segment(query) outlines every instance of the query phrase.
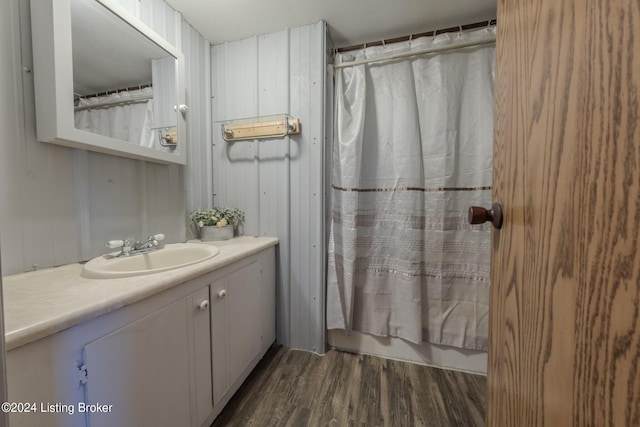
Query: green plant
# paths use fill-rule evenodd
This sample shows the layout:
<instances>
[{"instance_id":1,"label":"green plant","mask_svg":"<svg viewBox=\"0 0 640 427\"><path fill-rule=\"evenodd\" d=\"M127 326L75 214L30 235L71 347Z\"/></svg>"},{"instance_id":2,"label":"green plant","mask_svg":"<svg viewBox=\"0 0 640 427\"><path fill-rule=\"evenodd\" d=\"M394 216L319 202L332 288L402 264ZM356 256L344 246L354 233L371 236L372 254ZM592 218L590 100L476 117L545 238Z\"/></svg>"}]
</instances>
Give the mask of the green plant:
<instances>
[{"instance_id":1,"label":"green plant","mask_svg":"<svg viewBox=\"0 0 640 427\"><path fill-rule=\"evenodd\" d=\"M206 210L200 209L195 210L190 213L189 217L198 227L211 226L216 226L220 227L228 225L231 225L235 227L244 221L244 212L236 208L215 207Z\"/></svg>"}]
</instances>

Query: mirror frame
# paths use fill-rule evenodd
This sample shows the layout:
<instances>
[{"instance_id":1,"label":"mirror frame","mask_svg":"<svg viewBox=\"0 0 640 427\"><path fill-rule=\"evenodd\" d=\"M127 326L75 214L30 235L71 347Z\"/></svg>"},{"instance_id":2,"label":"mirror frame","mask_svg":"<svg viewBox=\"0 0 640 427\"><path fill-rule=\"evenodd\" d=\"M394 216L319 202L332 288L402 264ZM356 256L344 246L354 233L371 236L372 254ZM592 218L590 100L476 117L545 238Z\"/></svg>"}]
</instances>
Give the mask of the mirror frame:
<instances>
[{"instance_id":1,"label":"mirror frame","mask_svg":"<svg viewBox=\"0 0 640 427\"><path fill-rule=\"evenodd\" d=\"M73 75L71 15L71 0L31 0L31 16L37 135L39 141L131 158L162 163L186 164L186 122L184 113L177 112L178 143L175 152L166 152L140 146L124 141L75 128L73 96ZM176 85L178 105L185 105L185 70L184 57L181 51L169 43L141 21L113 0L89 0L96 1L171 55L176 58Z\"/></svg>"}]
</instances>

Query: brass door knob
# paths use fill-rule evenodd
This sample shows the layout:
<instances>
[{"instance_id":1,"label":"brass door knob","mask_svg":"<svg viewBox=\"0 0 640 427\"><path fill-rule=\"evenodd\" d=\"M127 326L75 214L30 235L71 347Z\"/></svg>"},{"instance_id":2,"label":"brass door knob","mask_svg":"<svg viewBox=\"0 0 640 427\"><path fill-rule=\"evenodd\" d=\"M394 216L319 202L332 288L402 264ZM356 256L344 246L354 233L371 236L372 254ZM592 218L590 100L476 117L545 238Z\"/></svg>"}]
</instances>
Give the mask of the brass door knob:
<instances>
[{"instance_id":1,"label":"brass door knob","mask_svg":"<svg viewBox=\"0 0 640 427\"><path fill-rule=\"evenodd\" d=\"M499 229L502 227L503 219L503 211L501 203L494 203L489 211L482 207L473 206L469 207L468 216L468 220L470 224L481 224L487 221L491 222L494 228Z\"/></svg>"}]
</instances>

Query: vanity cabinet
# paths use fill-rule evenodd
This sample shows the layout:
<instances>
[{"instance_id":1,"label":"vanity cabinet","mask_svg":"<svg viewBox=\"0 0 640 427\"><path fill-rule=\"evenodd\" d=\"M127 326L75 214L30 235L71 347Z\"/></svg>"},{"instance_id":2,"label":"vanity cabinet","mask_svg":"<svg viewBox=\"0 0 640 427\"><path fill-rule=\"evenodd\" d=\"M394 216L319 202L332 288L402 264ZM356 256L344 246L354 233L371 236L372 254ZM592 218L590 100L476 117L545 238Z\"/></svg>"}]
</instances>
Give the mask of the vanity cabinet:
<instances>
[{"instance_id":1,"label":"vanity cabinet","mask_svg":"<svg viewBox=\"0 0 640 427\"><path fill-rule=\"evenodd\" d=\"M10 402L34 403L38 410L30 413L10 413L10 425L21 426L63 425L70 427L130 426L143 427L196 427L209 426L275 340L275 247L270 247L149 297L9 351L7 355L8 396ZM103 405L104 412L80 412L80 408L88 405Z\"/></svg>"},{"instance_id":2,"label":"vanity cabinet","mask_svg":"<svg viewBox=\"0 0 640 427\"><path fill-rule=\"evenodd\" d=\"M215 281L211 286L212 294L214 298L212 304L212 357L214 405L219 404L232 385L241 375L259 353L261 348L260 337L260 266L257 261Z\"/></svg>"},{"instance_id":3,"label":"vanity cabinet","mask_svg":"<svg viewBox=\"0 0 640 427\"><path fill-rule=\"evenodd\" d=\"M86 392L87 403L91 405L109 404L113 406L110 412L88 413L88 424L92 427L159 425L186 426L200 426L211 412L212 400L209 340L209 288L204 288L132 323L84 345L84 367L87 373ZM192 411L190 397L193 393L195 406ZM195 419L191 420L192 412Z\"/></svg>"},{"instance_id":4,"label":"vanity cabinet","mask_svg":"<svg viewBox=\"0 0 640 427\"><path fill-rule=\"evenodd\" d=\"M211 313L213 392L215 416L219 413L275 340L275 259L264 255L240 267L211 283L211 294L212 300Z\"/></svg>"}]
</instances>

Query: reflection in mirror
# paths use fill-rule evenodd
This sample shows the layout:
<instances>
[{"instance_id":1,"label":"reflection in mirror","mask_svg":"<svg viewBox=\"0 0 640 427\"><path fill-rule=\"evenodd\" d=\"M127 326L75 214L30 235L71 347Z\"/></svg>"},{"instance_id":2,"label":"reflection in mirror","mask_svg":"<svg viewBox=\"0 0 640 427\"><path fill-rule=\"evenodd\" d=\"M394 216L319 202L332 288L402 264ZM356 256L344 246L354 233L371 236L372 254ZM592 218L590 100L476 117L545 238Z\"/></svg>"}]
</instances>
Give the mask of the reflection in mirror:
<instances>
[{"instance_id":1,"label":"reflection in mirror","mask_svg":"<svg viewBox=\"0 0 640 427\"><path fill-rule=\"evenodd\" d=\"M31 0L31 19L37 134L40 141L76 148L162 163L186 164L186 118L184 70L184 55L177 48L155 32L120 4L120 0ZM173 108L180 105L179 113Z\"/></svg>"},{"instance_id":2,"label":"reflection in mirror","mask_svg":"<svg viewBox=\"0 0 640 427\"><path fill-rule=\"evenodd\" d=\"M176 148L175 140L166 137L169 133L175 136L178 116L173 106L177 105L176 58L127 23L95 0L71 0L74 113L74 124L75 128L145 147L171 152Z\"/></svg>"}]
</instances>

